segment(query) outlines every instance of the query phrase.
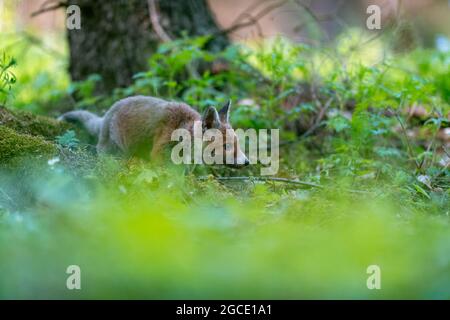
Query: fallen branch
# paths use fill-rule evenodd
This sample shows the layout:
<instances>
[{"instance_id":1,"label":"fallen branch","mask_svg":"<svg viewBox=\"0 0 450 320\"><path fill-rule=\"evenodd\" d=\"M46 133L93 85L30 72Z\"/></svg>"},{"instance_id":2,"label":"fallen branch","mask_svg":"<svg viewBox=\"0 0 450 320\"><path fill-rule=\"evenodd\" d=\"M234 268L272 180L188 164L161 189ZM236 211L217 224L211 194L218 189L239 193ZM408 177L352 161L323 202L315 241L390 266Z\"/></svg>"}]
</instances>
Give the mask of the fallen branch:
<instances>
[{"instance_id":1,"label":"fallen branch","mask_svg":"<svg viewBox=\"0 0 450 320\"><path fill-rule=\"evenodd\" d=\"M313 188L323 189L324 187L321 185L313 183L297 180L284 178L274 177L249 176L235 176L227 177L217 176L213 176L213 178L219 181L264 181L262 182L270 181L284 183L291 184L299 186L305 186ZM345 191L350 193L367 194L371 194L372 192L361 190L345 189ZM201 176L196 179L203 181L209 180L212 176Z\"/></svg>"},{"instance_id":2,"label":"fallen branch","mask_svg":"<svg viewBox=\"0 0 450 320\"><path fill-rule=\"evenodd\" d=\"M307 186L315 188L323 188L323 186L317 184L296 180L284 178L275 177L271 177L249 176L241 176L225 177L215 176L214 179L221 181L270 181L279 182L298 185ZM206 176L200 176L202 177L198 177L198 179L204 181L210 179L210 177Z\"/></svg>"}]
</instances>

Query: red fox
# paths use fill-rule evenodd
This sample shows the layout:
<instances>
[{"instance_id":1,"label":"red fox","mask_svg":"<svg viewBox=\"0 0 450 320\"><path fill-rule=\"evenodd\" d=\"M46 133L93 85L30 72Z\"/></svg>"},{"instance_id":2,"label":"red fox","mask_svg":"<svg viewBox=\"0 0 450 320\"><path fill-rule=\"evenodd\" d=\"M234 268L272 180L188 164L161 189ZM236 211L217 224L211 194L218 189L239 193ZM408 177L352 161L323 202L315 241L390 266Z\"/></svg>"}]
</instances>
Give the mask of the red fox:
<instances>
[{"instance_id":1,"label":"red fox","mask_svg":"<svg viewBox=\"0 0 450 320\"><path fill-rule=\"evenodd\" d=\"M241 165L248 165L249 161L245 155L240 149L238 139L229 122L230 101L219 111L214 107L209 107L202 116L187 104L168 101L150 96L133 96L118 101L101 117L87 111L73 111L63 114L58 120L80 122L90 134L98 138L97 153L122 153L129 156L138 155L150 155L150 159L158 159L164 147L170 143L172 132L177 129L187 129L193 136L194 122L201 121L203 130L212 129L218 129L224 137L223 141L233 141L232 148L225 142L220 148L224 158L229 154L234 159L233 163L226 163L233 166ZM227 135L229 140L226 140Z\"/></svg>"}]
</instances>

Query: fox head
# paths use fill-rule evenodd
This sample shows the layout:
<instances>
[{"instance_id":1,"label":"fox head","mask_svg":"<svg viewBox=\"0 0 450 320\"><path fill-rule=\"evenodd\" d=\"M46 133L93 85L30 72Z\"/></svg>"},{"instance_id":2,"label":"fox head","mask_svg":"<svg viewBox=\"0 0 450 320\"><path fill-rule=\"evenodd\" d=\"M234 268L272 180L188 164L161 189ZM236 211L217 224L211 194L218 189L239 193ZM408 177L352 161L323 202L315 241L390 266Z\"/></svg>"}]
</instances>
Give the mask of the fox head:
<instances>
[{"instance_id":1,"label":"fox head","mask_svg":"<svg viewBox=\"0 0 450 320\"><path fill-rule=\"evenodd\" d=\"M232 127L229 120L231 105L231 101L228 101L219 111L214 107L210 107L203 113L202 121L203 131L206 132L211 129L216 129L213 131L220 133L221 139L213 139L209 144L209 148L213 149L213 156L223 159L223 163L229 166L237 167L249 165L249 160L242 151L239 145L238 137Z\"/></svg>"}]
</instances>

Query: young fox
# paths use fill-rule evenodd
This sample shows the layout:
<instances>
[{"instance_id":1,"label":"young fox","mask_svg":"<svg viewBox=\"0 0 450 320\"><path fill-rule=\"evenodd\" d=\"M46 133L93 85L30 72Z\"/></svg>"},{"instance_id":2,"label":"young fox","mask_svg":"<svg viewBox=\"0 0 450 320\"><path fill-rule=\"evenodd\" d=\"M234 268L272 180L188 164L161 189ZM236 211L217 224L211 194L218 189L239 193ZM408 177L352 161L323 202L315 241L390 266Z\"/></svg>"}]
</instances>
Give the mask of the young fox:
<instances>
[{"instance_id":1,"label":"young fox","mask_svg":"<svg viewBox=\"0 0 450 320\"><path fill-rule=\"evenodd\" d=\"M177 129L186 129L193 135L195 121L201 121L203 130L210 129L218 129L223 136L223 145L219 147L225 159L228 153L233 153L231 158L234 159L234 163L226 163L235 166L239 164L248 165L249 161L239 147L238 139L229 122L230 101L218 112L215 107L208 107L203 116L186 104L182 103L166 101L155 97L139 96L133 96L118 101L101 117L87 111L72 111L64 114L58 119L81 123L91 135L98 137L97 153L111 153L120 152L126 155L150 155L150 159L158 159L164 147L171 142L172 132ZM232 149L226 141L232 141L234 145Z\"/></svg>"}]
</instances>

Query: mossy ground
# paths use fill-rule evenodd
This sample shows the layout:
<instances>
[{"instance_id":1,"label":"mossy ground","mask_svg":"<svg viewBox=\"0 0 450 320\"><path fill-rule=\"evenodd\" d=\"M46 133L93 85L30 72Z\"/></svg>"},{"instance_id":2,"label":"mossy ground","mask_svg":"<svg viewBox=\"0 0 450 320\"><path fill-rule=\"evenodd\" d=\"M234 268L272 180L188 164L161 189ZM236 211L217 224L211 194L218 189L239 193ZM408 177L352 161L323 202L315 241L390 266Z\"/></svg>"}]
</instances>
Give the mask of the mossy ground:
<instances>
[{"instance_id":1,"label":"mossy ground","mask_svg":"<svg viewBox=\"0 0 450 320\"><path fill-rule=\"evenodd\" d=\"M0 107L0 125L10 128L22 134L27 134L33 136L39 136L46 140L53 141L55 137L62 134L72 127L69 124L60 122L55 119L48 117L37 115L24 111L12 111L4 107Z\"/></svg>"},{"instance_id":2,"label":"mossy ground","mask_svg":"<svg viewBox=\"0 0 450 320\"><path fill-rule=\"evenodd\" d=\"M25 157L29 157L48 158L55 154L57 151L55 144L47 141L39 136L35 136L20 133L8 127L0 126L0 164L10 163L15 159Z\"/></svg>"},{"instance_id":3,"label":"mossy ground","mask_svg":"<svg viewBox=\"0 0 450 320\"><path fill-rule=\"evenodd\" d=\"M0 164L6 164L10 165L14 159L27 157L36 158L41 158L46 159L57 153L57 148L55 142L55 138L73 127L69 123L60 122L53 118L37 115L24 111L11 110L4 107L0 106Z\"/></svg>"}]
</instances>

